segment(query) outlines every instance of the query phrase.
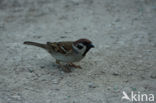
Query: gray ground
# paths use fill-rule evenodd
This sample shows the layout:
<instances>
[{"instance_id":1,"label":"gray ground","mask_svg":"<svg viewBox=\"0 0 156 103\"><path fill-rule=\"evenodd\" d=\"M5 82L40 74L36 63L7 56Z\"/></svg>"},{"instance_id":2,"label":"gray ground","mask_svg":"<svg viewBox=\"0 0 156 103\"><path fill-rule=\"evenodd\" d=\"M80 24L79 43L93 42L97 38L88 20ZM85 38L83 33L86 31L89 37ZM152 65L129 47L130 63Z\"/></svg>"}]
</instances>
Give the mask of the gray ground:
<instances>
[{"instance_id":1,"label":"gray ground","mask_svg":"<svg viewBox=\"0 0 156 103\"><path fill-rule=\"evenodd\" d=\"M127 100L121 101L122 91L126 91L129 95L131 91L150 94L152 93L156 95L156 15L156 0L0 0L0 77L0 103L129 103ZM29 40L43 43L56 41L75 40L80 38L87 38L93 41L96 47L97 48L91 50L83 60L77 64L81 65L83 69L78 69L72 68L72 73L65 73L55 64L55 60L46 52L40 48L24 45L23 46L23 41Z\"/></svg>"}]
</instances>

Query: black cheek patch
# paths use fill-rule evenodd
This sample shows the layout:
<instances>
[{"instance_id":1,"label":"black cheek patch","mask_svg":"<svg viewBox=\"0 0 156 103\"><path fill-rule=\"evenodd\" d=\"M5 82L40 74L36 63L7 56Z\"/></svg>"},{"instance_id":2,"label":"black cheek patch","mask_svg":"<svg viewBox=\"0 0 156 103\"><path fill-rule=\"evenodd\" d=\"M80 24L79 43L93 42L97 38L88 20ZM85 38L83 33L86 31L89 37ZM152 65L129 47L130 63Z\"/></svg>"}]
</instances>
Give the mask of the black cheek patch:
<instances>
[{"instance_id":1,"label":"black cheek patch","mask_svg":"<svg viewBox=\"0 0 156 103\"><path fill-rule=\"evenodd\" d=\"M80 49L84 48L82 47L84 46L78 45L76 46Z\"/></svg>"}]
</instances>

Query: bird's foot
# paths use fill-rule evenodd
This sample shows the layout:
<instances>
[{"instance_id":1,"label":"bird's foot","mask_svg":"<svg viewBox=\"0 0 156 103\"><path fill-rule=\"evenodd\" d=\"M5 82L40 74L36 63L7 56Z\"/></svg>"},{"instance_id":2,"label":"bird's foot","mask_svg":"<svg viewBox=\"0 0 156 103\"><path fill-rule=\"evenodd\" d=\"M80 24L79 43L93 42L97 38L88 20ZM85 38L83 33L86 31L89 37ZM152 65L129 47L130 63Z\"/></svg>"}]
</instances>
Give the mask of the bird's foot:
<instances>
[{"instance_id":1,"label":"bird's foot","mask_svg":"<svg viewBox=\"0 0 156 103\"><path fill-rule=\"evenodd\" d=\"M67 73L71 72L71 69L66 66L63 65L58 61L55 62L61 67L63 71Z\"/></svg>"},{"instance_id":2,"label":"bird's foot","mask_svg":"<svg viewBox=\"0 0 156 103\"><path fill-rule=\"evenodd\" d=\"M67 64L71 67L82 69L83 68L79 65L76 65L72 63Z\"/></svg>"}]
</instances>

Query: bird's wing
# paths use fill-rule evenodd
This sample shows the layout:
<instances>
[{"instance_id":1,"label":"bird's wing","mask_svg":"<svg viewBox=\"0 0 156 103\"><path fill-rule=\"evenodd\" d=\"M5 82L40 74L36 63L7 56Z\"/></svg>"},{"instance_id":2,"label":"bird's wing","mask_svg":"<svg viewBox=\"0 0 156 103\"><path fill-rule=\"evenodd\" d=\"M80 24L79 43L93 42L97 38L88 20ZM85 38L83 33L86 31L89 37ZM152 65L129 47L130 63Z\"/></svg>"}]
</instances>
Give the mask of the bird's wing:
<instances>
[{"instance_id":1,"label":"bird's wing","mask_svg":"<svg viewBox=\"0 0 156 103\"><path fill-rule=\"evenodd\" d=\"M48 47L54 51L56 52L60 52L59 53L68 55L68 54L72 53L72 42L47 42Z\"/></svg>"}]
</instances>

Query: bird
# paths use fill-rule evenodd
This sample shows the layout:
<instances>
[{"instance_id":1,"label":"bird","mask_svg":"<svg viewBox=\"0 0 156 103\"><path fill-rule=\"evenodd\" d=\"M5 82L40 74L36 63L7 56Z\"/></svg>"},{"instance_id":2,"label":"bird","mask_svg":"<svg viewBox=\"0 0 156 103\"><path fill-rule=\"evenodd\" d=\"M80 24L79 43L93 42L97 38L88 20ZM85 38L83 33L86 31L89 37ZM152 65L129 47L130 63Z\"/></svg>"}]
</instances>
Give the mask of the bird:
<instances>
[{"instance_id":1,"label":"bird","mask_svg":"<svg viewBox=\"0 0 156 103\"><path fill-rule=\"evenodd\" d=\"M48 42L45 44L34 42L29 41L25 41L24 44L29 45L31 45L39 47L45 49L48 53L52 54L50 55L56 59L56 64L60 65L64 72L71 72L71 71L68 67L82 68L81 67L81 66L73 64L75 63L73 62L78 62L82 60L86 55L90 49L95 47L90 40L89 40L85 38L80 38L82 39L79 39L75 41L68 41L52 42ZM63 63L66 63L66 65L61 64Z\"/></svg>"}]
</instances>

